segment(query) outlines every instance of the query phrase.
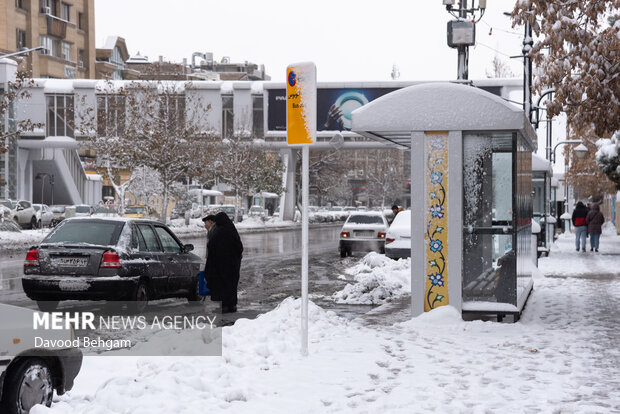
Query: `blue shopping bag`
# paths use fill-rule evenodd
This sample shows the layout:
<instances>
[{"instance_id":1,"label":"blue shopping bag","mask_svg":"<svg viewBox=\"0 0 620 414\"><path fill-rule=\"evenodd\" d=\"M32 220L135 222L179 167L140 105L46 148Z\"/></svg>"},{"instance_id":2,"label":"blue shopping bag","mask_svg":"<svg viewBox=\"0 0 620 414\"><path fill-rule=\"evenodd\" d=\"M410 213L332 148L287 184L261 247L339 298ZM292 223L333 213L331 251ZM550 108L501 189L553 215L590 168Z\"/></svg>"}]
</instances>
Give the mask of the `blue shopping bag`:
<instances>
[{"instance_id":1,"label":"blue shopping bag","mask_svg":"<svg viewBox=\"0 0 620 414\"><path fill-rule=\"evenodd\" d=\"M209 296L211 293L210 289L208 289L206 285L206 281L204 271L200 271L199 276L199 296Z\"/></svg>"}]
</instances>

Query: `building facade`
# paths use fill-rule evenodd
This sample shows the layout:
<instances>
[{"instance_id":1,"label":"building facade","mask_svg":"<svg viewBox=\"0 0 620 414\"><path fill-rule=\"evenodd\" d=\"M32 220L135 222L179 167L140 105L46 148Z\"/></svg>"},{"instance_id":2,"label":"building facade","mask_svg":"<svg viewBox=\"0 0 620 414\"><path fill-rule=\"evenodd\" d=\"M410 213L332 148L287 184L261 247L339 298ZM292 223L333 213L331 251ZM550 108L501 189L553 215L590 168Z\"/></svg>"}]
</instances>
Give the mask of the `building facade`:
<instances>
[{"instance_id":1,"label":"building facade","mask_svg":"<svg viewBox=\"0 0 620 414\"><path fill-rule=\"evenodd\" d=\"M0 52L11 53L40 46L41 50L25 54L19 65L19 70L31 73L33 78L95 78L94 0L0 0Z\"/></svg>"},{"instance_id":2,"label":"building facade","mask_svg":"<svg viewBox=\"0 0 620 414\"><path fill-rule=\"evenodd\" d=\"M80 119L76 114L91 108L96 113L104 110L106 99L101 99L103 91L110 86L107 80L72 80L34 79L28 100L20 103L16 112L18 119L27 119L45 126L20 135L11 154L16 161L8 167L9 187L17 189L10 197L42 202L51 199L50 186L46 186L46 194L41 193L43 185L35 179L45 174L55 176L54 199L56 203L68 204L85 203L95 204L103 199L101 178L78 156L79 142L85 138L75 132L81 130ZM292 152L286 143L286 131L282 127L282 121L285 117L285 84L280 82L240 81L179 81L186 112L208 109L203 120L203 130L212 132L224 138L240 133L264 141L265 148ZM340 124L335 131L319 113L319 122L326 128L318 128L316 150L331 150L330 141L339 132L344 138L344 149L360 150L353 158L355 172L351 179L363 179L369 173L363 169L373 165L363 158L363 149L376 149L384 145L372 142L347 129L347 119L351 111L384 93L415 84L417 82L358 82L354 83L319 83L319 106L337 104L343 108ZM519 80L474 80L474 85L496 91L498 95L508 98L510 92L522 88ZM290 156L287 169L294 171L295 163ZM128 81L112 81L113 85L123 85ZM201 108L192 107L192 102L200 102ZM321 105L321 96L325 96L325 102ZM0 61L0 74L3 65Z\"/></svg>"}]
</instances>

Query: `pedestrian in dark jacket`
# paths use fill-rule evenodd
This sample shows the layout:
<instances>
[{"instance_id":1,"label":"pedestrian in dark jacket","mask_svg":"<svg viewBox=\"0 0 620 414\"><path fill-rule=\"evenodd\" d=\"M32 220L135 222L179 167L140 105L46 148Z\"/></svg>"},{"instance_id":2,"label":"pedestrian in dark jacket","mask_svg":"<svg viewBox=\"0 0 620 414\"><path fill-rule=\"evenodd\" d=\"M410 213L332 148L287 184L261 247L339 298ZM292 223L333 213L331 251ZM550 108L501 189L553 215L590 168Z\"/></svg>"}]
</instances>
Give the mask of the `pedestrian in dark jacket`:
<instances>
[{"instance_id":1,"label":"pedestrian in dark jacket","mask_svg":"<svg viewBox=\"0 0 620 414\"><path fill-rule=\"evenodd\" d=\"M602 232L602 226L605 220L603 215L600 211L600 207L597 203L593 203L589 212L586 218L587 228L590 235L590 239L591 251L596 251L598 253L600 236Z\"/></svg>"},{"instance_id":2,"label":"pedestrian in dark jacket","mask_svg":"<svg viewBox=\"0 0 620 414\"><path fill-rule=\"evenodd\" d=\"M576 250L579 251L580 249L580 239L581 241L581 248L584 253L586 248L587 227L586 218L588 214L588 210L586 206L579 200L573 212L572 217L572 222L575 228L575 233L576 241L575 239Z\"/></svg>"},{"instance_id":3,"label":"pedestrian in dark jacket","mask_svg":"<svg viewBox=\"0 0 620 414\"><path fill-rule=\"evenodd\" d=\"M216 301L222 301L222 313L237 312L237 289L240 276L240 267L242 258L243 246L238 233L233 223L225 212L220 212L214 217L215 225L215 229L209 238L207 245L208 254L205 269L205 277L207 282L207 286L211 291L211 300Z\"/></svg>"}]
</instances>

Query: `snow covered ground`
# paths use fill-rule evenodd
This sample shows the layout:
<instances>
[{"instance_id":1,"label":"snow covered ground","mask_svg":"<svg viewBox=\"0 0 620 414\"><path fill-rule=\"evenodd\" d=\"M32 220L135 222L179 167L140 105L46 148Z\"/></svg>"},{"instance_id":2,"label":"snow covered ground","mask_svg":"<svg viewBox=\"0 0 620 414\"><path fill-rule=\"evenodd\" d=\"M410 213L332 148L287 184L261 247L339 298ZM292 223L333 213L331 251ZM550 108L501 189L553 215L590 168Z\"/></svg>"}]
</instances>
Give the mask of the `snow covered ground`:
<instances>
[{"instance_id":1,"label":"snow covered ground","mask_svg":"<svg viewBox=\"0 0 620 414\"><path fill-rule=\"evenodd\" d=\"M57 398L52 408L36 407L32 414L176 413L181 414L230 412L239 413L418 413L431 412L448 413L527 412L556 413L620 413L620 329L620 237L607 234L601 238L600 254L574 252L573 235L560 236L549 257L540 259L540 268L545 275L536 278L534 291L519 323L465 322L454 308L442 307L415 319L393 324L361 319L347 321L310 303L310 354L305 357L299 354L300 301L292 298L285 299L278 308L253 320L238 320L234 326L225 328L223 357L183 358L87 357L72 392ZM392 265L376 257L372 261L376 269Z\"/></svg>"}]
</instances>

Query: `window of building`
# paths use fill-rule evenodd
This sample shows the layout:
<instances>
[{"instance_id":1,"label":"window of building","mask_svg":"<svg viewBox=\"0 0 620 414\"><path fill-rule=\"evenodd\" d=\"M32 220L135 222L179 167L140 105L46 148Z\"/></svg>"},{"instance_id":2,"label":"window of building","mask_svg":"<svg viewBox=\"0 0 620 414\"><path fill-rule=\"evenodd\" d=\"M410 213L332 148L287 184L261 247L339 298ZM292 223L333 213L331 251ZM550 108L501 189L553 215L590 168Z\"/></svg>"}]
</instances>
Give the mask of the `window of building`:
<instances>
[{"instance_id":1,"label":"window of building","mask_svg":"<svg viewBox=\"0 0 620 414\"><path fill-rule=\"evenodd\" d=\"M47 117L47 136L63 136L74 137L74 95L56 94L46 95Z\"/></svg>"},{"instance_id":2,"label":"window of building","mask_svg":"<svg viewBox=\"0 0 620 414\"><path fill-rule=\"evenodd\" d=\"M252 126L253 132L254 137L259 138L263 138L264 134L264 126L263 111L264 113L263 104L263 99L262 95L252 95L253 109L253 122Z\"/></svg>"},{"instance_id":3,"label":"window of building","mask_svg":"<svg viewBox=\"0 0 620 414\"><path fill-rule=\"evenodd\" d=\"M82 12L78 12L77 17L77 19L78 29L83 30L85 30L84 14Z\"/></svg>"},{"instance_id":4,"label":"window of building","mask_svg":"<svg viewBox=\"0 0 620 414\"><path fill-rule=\"evenodd\" d=\"M57 57L60 57L60 41L57 39L50 36L40 35L40 46L43 46L44 50L41 50L41 53Z\"/></svg>"},{"instance_id":5,"label":"window of building","mask_svg":"<svg viewBox=\"0 0 620 414\"><path fill-rule=\"evenodd\" d=\"M160 119L168 121L168 127L172 129L183 126L185 122L185 96L181 94L169 94L160 96L159 101Z\"/></svg>"},{"instance_id":6,"label":"window of building","mask_svg":"<svg viewBox=\"0 0 620 414\"><path fill-rule=\"evenodd\" d=\"M110 94L108 95L97 95L97 132L99 136L119 136L124 132L125 126L126 111L125 106L125 100L123 96Z\"/></svg>"},{"instance_id":7,"label":"window of building","mask_svg":"<svg viewBox=\"0 0 620 414\"><path fill-rule=\"evenodd\" d=\"M40 0L40 11L41 13L50 14L57 17L59 16L59 1L57 0Z\"/></svg>"},{"instance_id":8,"label":"window of building","mask_svg":"<svg viewBox=\"0 0 620 414\"><path fill-rule=\"evenodd\" d=\"M85 50L83 49L78 49L78 65L80 68L84 68L86 59L85 58Z\"/></svg>"},{"instance_id":9,"label":"window of building","mask_svg":"<svg viewBox=\"0 0 620 414\"><path fill-rule=\"evenodd\" d=\"M60 16L63 20L70 21L70 10L71 6L68 4L63 2L61 5L61 16Z\"/></svg>"},{"instance_id":10,"label":"window of building","mask_svg":"<svg viewBox=\"0 0 620 414\"><path fill-rule=\"evenodd\" d=\"M16 28L16 49L19 50L23 48L27 48L26 33L26 31L18 28L17 30Z\"/></svg>"},{"instance_id":11,"label":"window of building","mask_svg":"<svg viewBox=\"0 0 620 414\"><path fill-rule=\"evenodd\" d=\"M67 42L63 41L61 43L61 56L64 60L69 61L71 61L71 44Z\"/></svg>"},{"instance_id":12,"label":"window of building","mask_svg":"<svg viewBox=\"0 0 620 414\"><path fill-rule=\"evenodd\" d=\"M24 10L28 10L27 5L28 2L25 0L16 0L15 2L16 8L18 8Z\"/></svg>"},{"instance_id":13,"label":"window of building","mask_svg":"<svg viewBox=\"0 0 620 414\"><path fill-rule=\"evenodd\" d=\"M232 137L234 132L234 128L233 99L233 95L222 95L222 138Z\"/></svg>"}]
</instances>

